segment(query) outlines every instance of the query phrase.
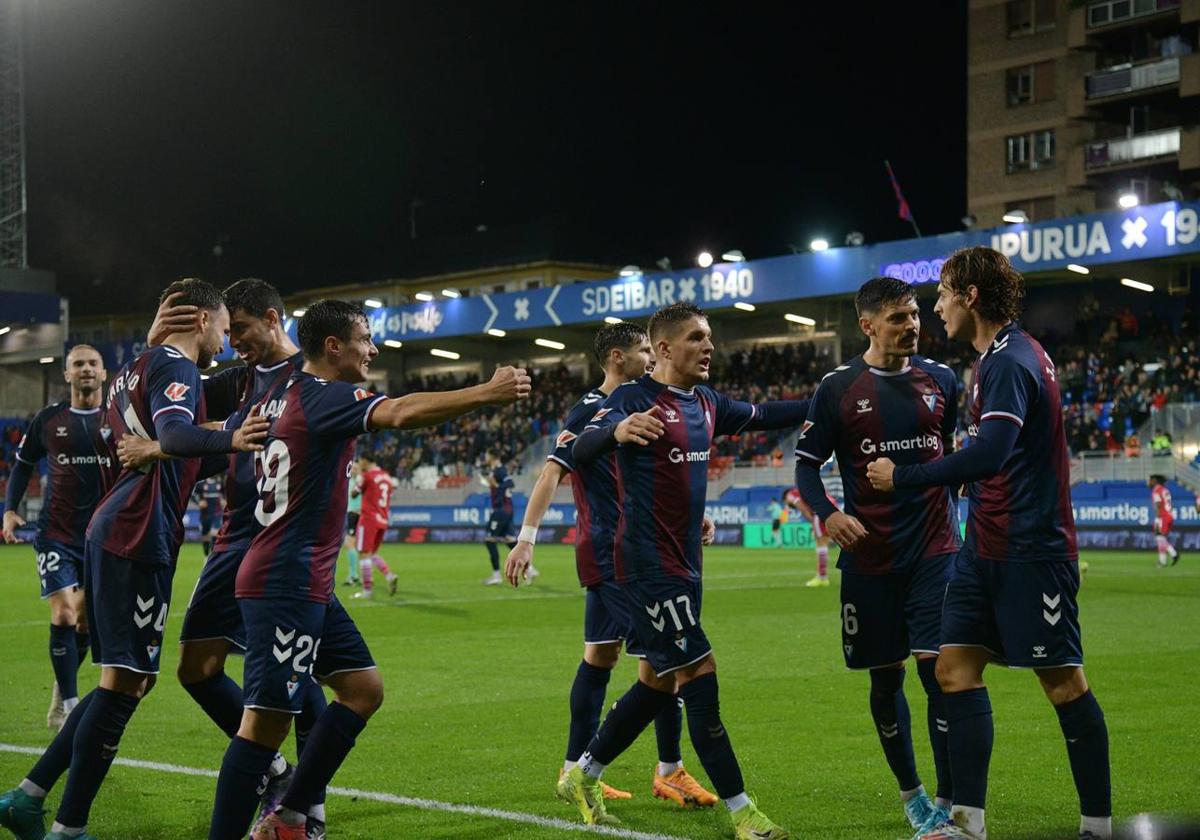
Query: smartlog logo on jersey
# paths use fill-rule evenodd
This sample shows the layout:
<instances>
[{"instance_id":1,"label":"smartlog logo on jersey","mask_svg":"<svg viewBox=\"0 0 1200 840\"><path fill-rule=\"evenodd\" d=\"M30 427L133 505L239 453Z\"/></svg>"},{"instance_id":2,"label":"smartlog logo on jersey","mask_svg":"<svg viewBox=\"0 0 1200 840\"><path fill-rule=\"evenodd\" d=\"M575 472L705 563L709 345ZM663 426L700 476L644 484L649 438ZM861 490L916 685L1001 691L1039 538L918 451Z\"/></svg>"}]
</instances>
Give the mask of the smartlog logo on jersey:
<instances>
[{"instance_id":1,"label":"smartlog logo on jersey","mask_svg":"<svg viewBox=\"0 0 1200 840\"><path fill-rule=\"evenodd\" d=\"M868 455L889 453L922 449L939 450L940 442L937 436L933 434L926 434L911 438L899 440L884 440L877 443L869 438L864 438L860 445L861 452Z\"/></svg>"}]
</instances>

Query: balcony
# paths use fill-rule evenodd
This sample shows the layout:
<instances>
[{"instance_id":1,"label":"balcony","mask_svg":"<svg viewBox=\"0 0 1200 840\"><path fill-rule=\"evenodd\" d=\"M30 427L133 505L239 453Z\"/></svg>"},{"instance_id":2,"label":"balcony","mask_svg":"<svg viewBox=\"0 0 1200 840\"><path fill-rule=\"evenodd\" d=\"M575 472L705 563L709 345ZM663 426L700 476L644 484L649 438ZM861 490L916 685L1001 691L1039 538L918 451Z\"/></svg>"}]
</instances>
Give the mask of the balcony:
<instances>
[{"instance_id":1,"label":"balcony","mask_svg":"<svg viewBox=\"0 0 1200 840\"><path fill-rule=\"evenodd\" d=\"M1068 184L1077 187L1087 186L1090 177L1103 175L1107 171L1167 162L1176 164L1179 170L1190 170L1200 168L1200 128L1183 128L1175 127L1122 138L1090 142L1072 150L1068 162Z\"/></svg>"},{"instance_id":2,"label":"balcony","mask_svg":"<svg viewBox=\"0 0 1200 840\"><path fill-rule=\"evenodd\" d=\"M1103 38L1106 34L1132 26L1150 25L1157 26L1159 19L1184 23L1194 22L1200 14L1200 0L1090 0L1085 4L1071 4L1067 24L1067 42L1069 48L1078 49L1087 47L1091 37Z\"/></svg>"},{"instance_id":3,"label":"balcony","mask_svg":"<svg viewBox=\"0 0 1200 840\"><path fill-rule=\"evenodd\" d=\"M1094 72L1087 76L1085 82L1086 97L1089 101L1178 83L1181 77L1180 60L1177 56L1136 65L1126 64Z\"/></svg>"}]
</instances>

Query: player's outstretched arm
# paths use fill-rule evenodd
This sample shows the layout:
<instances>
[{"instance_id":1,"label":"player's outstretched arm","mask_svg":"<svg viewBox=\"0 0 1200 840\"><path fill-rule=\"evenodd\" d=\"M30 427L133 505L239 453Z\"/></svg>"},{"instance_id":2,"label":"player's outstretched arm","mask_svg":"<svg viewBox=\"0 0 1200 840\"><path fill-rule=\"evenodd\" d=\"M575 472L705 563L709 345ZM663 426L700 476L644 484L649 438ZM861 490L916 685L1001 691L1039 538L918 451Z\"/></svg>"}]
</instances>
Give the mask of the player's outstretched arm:
<instances>
[{"instance_id":1,"label":"player's outstretched arm","mask_svg":"<svg viewBox=\"0 0 1200 840\"><path fill-rule=\"evenodd\" d=\"M645 411L632 414L619 422L585 430L574 443L572 454L577 464L588 464L622 444L646 446L663 435L665 428L664 424L658 417L660 406L655 404Z\"/></svg>"},{"instance_id":2,"label":"player's outstretched arm","mask_svg":"<svg viewBox=\"0 0 1200 840\"><path fill-rule=\"evenodd\" d=\"M841 512L829 499L820 476L819 467L802 456L797 456L795 475L796 485L803 499L818 517L824 522L829 536L843 549L852 549L867 536L867 531L857 518Z\"/></svg>"},{"instance_id":3,"label":"player's outstretched arm","mask_svg":"<svg viewBox=\"0 0 1200 840\"><path fill-rule=\"evenodd\" d=\"M875 489L888 492L898 489L917 489L930 486L944 485L954 487L989 478L999 473L1011 454L1020 432L1020 427L1007 419L993 418L982 422L976 441L965 449L930 463L896 466L890 459L884 458L869 463L867 472L868 478Z\"/></svg>"},{"instance_id":4,"label":"player's outstretched arm","mask_svg":"<svg viewBox=\"0 0 1200 840\"><path fill-rule=\"evenodd\" d=\"M531 390L531 380L525 369L506 366L498 368L489 382L457 390L442 392L418 392L381 402L370 414L368 426L371 430L390 429L411 429L434 425L455 418L486 405L507 405L528 397Z\"/></svg>"},{"instance_id":5,"label":"player's outstretched arm","mask_svg":"<svg viewBox=\"0 0 1200 840\"><path fill-rule=\"evenodd\" d=\"M3 516L2 532L4 541L11 544L21 542L15 535L15 529L26 524L25 520L17 514L16 510L24 496L30 479L34 472L34 465L26 463L19 459L14 459L15 463L11 471L5 494L5 510Z\"/></svg>"},{"instance_id":6,"label":"player's outstretched arm","mask_svg":"<svg viewBox=\"0 0 1200 840\"><path fill-rule=\"evenodd\" d=\"M512 586L518 587L531 563L538 528L566 471L563 466L554 461L546 461L529 497L517 542L506 559L504 574Z\"/></svg>"},{"instance_id":7,"label":"player's outstretched arm","mask_svg":"<svg viewBox=\"0 0 1200 840\"><path fill-rule=\"evenodd\" d=\"M800 426L808 416L811 400L783 400L766 402L754 405L754 416L744 428L750 431L784 429Z\"/></svg>"}]
</instances>

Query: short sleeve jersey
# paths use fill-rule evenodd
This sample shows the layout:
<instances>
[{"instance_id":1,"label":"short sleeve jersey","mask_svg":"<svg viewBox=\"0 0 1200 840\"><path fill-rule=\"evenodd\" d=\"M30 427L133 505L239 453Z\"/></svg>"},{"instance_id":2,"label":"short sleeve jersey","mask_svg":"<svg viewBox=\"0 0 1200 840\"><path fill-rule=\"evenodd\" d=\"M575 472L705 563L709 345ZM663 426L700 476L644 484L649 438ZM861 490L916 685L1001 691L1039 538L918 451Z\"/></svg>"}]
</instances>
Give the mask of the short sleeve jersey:
<instances>
[{"instance_id":1,"label":"short sleeve jersey","mask_svg":"<svg viewBox=\"0 0 1200 840\"><path fill-rule=\"evenodd\" d=\"M229 457L229 466L224 476L225 510L221 526L214 543L214 550L220 552L243 551L260 528L253 513L258 499L254 452L234 452ZM241 425L250 407L259 403L266 394L289 379L303 364L303 355L298 353L288 359L271 366L241 366L241 374L237 377L229 377L229 383L216 389L223 401L227 401L231 383L239 385L241 389L233 412L227 415L225 427L231 430Z\"/></svg>"},{"instance_id":2,"label":"short sleeve jersey","mask_svg":"<svg viewBox=\"0 0 1200 840\"><path fill-rule=\"evenodd\" d=\"M619 512L617 499L615 469L615 453L605 454L589 465L576 465L573 453L573 444L608 396L597 389L588 392L570 409L548 459L557 463L571 474L571 485L576 511L576 527L575 550L577 573L581 586L591 586L613 579L613 544Z\"/></svg>"},{"instance_id":3,"label":"short sleeve jersey","mask_svg":"<svg viewBox=\"0 0 1200 840\"><path fill-rule=\"evenodd\" d=\"M622 445L617 448L617 495L620 511L614 543L615 578L621 582L677 576L699 581L702 569L701 535L707 487L707 470L713 438L743 431L758 414L753 405L731 399L702 384L687 390L661 384L648 374L617 388L587 425L588 429L617 425L628 416L658 404L665 434L649 445Z\"/></svg>"},{"instance_id":4,"label":"short sleeve jersey","mask_svg":"<svg viewBox=\"0 0 1200 840\"><path fill-rule=\"evenodd\" d=\"M386 527L389 521L391 497L394 487L392 478L386 470L376 466L361 475L361 518L376 527Z\"/></svg>"},{"instance_id":5,"label":"short sleeve jersey","mask_svg":"<svg viewBox=\"0 0 1200 840\"><path fill-rule=\"evenodd\" d=\"M1153 515L1156 520L1160 520L1162 524L1169 525L1173 522L1172 501L1170 492L1165 485L1158 484L1153 487L1152 494Z\"/></svg>"},{"instance_id":6,"label":"short sleeve jersey","mask_svg":"<svg viewBox=\"0 0 1200 840\"><path fill-rule=\"evenodd\" d=\"M512 495L514 484L505 467L501 465L495 468L492 475L495 486L490 487L490 501L493 511L501 512L512 516L513 509Z\"/></svg>"},{"instance_id":7,"label":"short sleeve jersey","mask_svg":"<svg viewBox=\"0 0 1200 840\"><path fill-rule=\"evenodd\" d=\"M944 441L953 437L957 422L958 384L956 375L945 365L914 355L901 371L887 371L869 366L861 355L827 373L818 388L797 442L796 458L818 467L835 454L842 478L845 512L861 521L868 535L854 550L841 550L838 563L840 569L861 574L883 574L908 570L922 560L957 551L960 544L957 506L954 492L945 487L885 492L874 490L866 476L868 463L885 456L898 465L928 463L944 456Z\"/></svg>"},{"instance_id":8,"label":"short sleeve jersey","mask_svg":"<svg viewBox=\"0 0 1200 840\"><path fill-rule=\"evenodd\" d=\"M198 499L202 500L208 505L207 510L208 516L220 511L224 492L224 483L222 479L214 476L205 479L197 485L195 493Z\"/></svg>"},{"instance_id":9,"label":"short sleeve jersey","mask_svg":"<svg viewBox=\"0 0 1200 840\"><path fill-rule=\"evenodd\" d=\"M264 450L257 453L258 497L253 513L262 530L253 538L239 568L235 590L238 598L282 598L328 603L333 592L333 569L345 532L348 489L355 438L365 432L371 412L385 397L344 382L325 380L301 371L296 373L261 399L261 413L272 421Z\"/></svg>"},{"instance_id":10,"label":"short sleeve jersey","mask_svg":"<svg viewBox=\"0 0 1200 840\"><path fill-rule=\"evenodd\" d=\"M37 525L38 537L82 548L88 523L104 491L104 470L111 468L112 462L102 426L102 409L77 409L64 401L44 408L35 415L15 454L18 461L34 466L42 457L47 459L48 478Z\"/></svg>"},{"instance_id":11,"label":"short sleeve jersey","mask_svg":"<svg viewBox=\"0 0 1200 840\"><path fill-rule=\"evenodd\" d=\"M87 531L88 542L99 542L105 551L131 560L154 565L174 565L183 536L183 517L202 463L198 458L159 460L143 470L123 470L96 509ZM149 440L158 440L160 431L167 423L181 420L198 425L206 421L205 402L199 370L192 360L166 344L144 352L121 369L109 389L105 420L110 432L107 440L114 465L116 461L116 446L124 436L130 433Z\"/></svg>"},{"instance_id":12,"label":"short sleeve jersey","mask_svg":"<svg viewBox=\"0 0 1200 840\"><path fill-rule=\"evenodd\" d=\"M1069 458L1062 416L1061 397L1054 364L1040 344L1015 324L1008 324L974 363L968 433L974 439L982 422L1010 422L1020 427L1014 448L998 474L970 485L966 545L979 556L990 561L1024 562L1077 561L1078 553L1070 490Z\"/></svg>"}]
</instances>

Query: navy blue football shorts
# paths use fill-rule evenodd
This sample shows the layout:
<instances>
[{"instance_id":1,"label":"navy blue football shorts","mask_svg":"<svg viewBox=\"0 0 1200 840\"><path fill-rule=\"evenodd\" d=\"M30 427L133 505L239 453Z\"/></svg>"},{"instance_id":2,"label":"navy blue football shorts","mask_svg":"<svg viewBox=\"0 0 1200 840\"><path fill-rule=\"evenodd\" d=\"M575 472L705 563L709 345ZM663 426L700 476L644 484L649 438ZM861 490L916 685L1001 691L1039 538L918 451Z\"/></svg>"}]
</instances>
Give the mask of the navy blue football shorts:
<instances>
[{"instance_id":1,"label":"navy blue football shorts","mask_svg":"<svg viewBox=\"0 0 1200 840\"><path fill-rule=\"evenodd\" d=\"M200 534L202 538L207 536L213 529L215 524L219 524L220 520L206 509L200 512Z\"/></svg>"},{"instance_id":2,"label":"navy blue football shorts","mask_svg":"<svg viewBox=\"0 0 1200 840\"><path fill-rule=\"evenodd\" d=\"M640 655L645 658L659 677L701 661L713 651L700 623L702 587L700 582L678 576L646 580L637 580L620 584L631 618L632 638Z\"/></svg>"},{"instance_id":3,"label":"navy blue football shorts","mask_svg":"<svg viewBox=\"0 0 1200 840\"><path fill-rule=\"evenodd\" d=\"M1083 665L1083 659L1077 600L1080 579L1077 562L994 562L982 559L964 547L956 557L944 604L942 624L942 647L985 647L998 661L1011 667L1042 668Z\"/></svg>"},{"instance_id":4,"label":"navy blue football shorts","mask_svg":"<svg viewBox=\"0 0 1200 840\"><path fill-rule=\"evenodd\" d=\"M879 575L869 575L843 571L841 578L842 648L846 666L851 669L870 669L896 664L917 653L938 654L940 636L942 604L954 554L946 554L922 560L906 571Z\"/></svg>"},{"instance_id":5,"label":"navy blue football shorts","mask_svg":"<svg viewBox=\"0 0 1200 840\"><path fill-rule=\"evenodd\" d=\"M245 633L241 611L234 593L237 573L246 549L228 551L215 551L208 555L185 612L180 642L190 642L221 639L227 640L241 652L246 648Z\"/></svg>"},{"instance_id":6,"label":"navy blue football shorts","mask_svg":"<svg viewBox=\"0 0 1200 840\"><path fill-rule=\"evenodd\" d=\"M244 622L247 643L243 677L244 707L299 714L303 703L303 692L298 690L310 675L321 681L340 673L373 669L376 665L358 628L335 596L328 604L295 599L249 598L238 599Z\"/></svg>"},{"instance_id":7,"label":"navy blue football shorts","mask_svg":"<svg viewBox=\"0 0 1200 840\"><path fill-rule=\"evenodd\" d=\"M115 667L145 674L158 674L175 566L140 563L104 551L97 541L85 544L85 588L93 663L106 667Z\"/></svg>"},{"instance_id":8,"label":"navy blue football shorts","mask_svg":"<svg viewBox=\"0 0 1200 840\"><path fill-rule=\"evenodd\" d=\"M627 653L633 657L643 658L640 647L632 636L631 623L628 604L620 586L612 581L603 581L587 588L584 619L584 644L604 644L624 641Z\"/></svg>"},{"instance_id":9,"label":"navy blue football shorts","mask_svg":"<svg viewBox=\"0 0 1200 840\"><path fill-rule=\"evenodd\" d=\"M487 538L491 540L504 540L512 538L513 534L513 518L512 514L497 510L493 510L488 522L487 531Z\"/></svg>"},{"instance_id":10,"label":"navy blue football shorts","mask_svg":"<svg viewBox=\"0 0 1200 840\"><path fill-rule=\"evenodd\" d=\"M84 586L83 561L83 552L82 548L51 540L39 539L33 542L36 558L42 599L47 599L52 593Z\"/></svg>"}]
</instances>

